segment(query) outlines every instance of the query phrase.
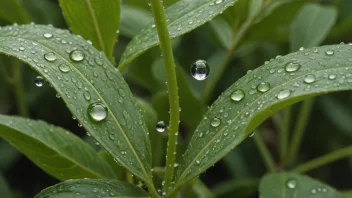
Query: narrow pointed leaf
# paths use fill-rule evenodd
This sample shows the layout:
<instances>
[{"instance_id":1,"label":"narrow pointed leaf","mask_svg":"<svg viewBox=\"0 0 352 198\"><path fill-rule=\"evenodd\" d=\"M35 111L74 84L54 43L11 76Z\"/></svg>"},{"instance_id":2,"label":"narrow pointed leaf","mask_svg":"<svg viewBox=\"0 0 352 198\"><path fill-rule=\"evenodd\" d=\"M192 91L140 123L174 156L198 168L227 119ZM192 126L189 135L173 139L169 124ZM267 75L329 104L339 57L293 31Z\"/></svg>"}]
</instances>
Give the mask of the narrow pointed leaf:
<instances>
[{"instance_id":1,"label":"narrow pointed leaf","mask_svg":"<svg viewBox=\"0 0 352 198\"><path fill-rule=\"evenodd\" d=\"M171 38L175 38L193 30L202 25L221 13L227 8L235 3L238 0L182 0L172 5L166 9L168 27ZM119 71L123 71L125 68L131 61L150 48L159 44L159 41L156 28L150 23L142 32L133 38L133 39L127 47L120 61Z\"/></svg>"},{"instance_id":2,"label":"narrow pointed leaf","mask_svg":"<svg viewBox=\"0 0 352 198\"><path fill-rule=\"evenodd\" d=\"M140 113L135 106L135 100L126 83L119 72L113 67L106 57L87 42L80 37L72 35L67 31L53 28L49 26L37 25L25 25L21 26L11 26L0 28L0 52L13 56L29 64L45 78L56 90L67 105L69 109L77 119L84 127L121 165L125 167L132 173L144 180L148 180L151 167L151 154L150 143L147 134L147 129ZM89 107L94 107L91 105L98 105L100 113L88 113Z\"/></svg>"},{"instance_id":3,"label":"narrow pointed leaf","mask_svg":"<svg viewBox=\"0 0 352 198\"><path fill-rule=\"evenodd\" d=\"M120 22L120 8L121 4L120 0L103 0L105 1L97 0L59 0L60 4L63 11L64 16L71 30L76 34L81 35L86 39L92 41L95 47L100 50L104 51L107 57L113 62L113 51L117 38L117 30L119 30Z\"/></svg>"},{"instance_id":4,"label":"narrow pointed leaf","mask_svg":"<svg viewBox=\"0 0 352 198\"><path fill-rule=\"evenodd\" d=\"M42 192L35 196L35 198L81 198L95 198L99 197L104 198L135 198L139 197L141 198L145 198L149 197L142 189L138 187L128 183L122 182L116 180L96 179L83 179L79 180L71 180L63 182L43 190Z\"/></svg>"},{"instance_id":5,"label":"narrow pointed leaf","mask_svg":"<svg viewBox=\"0 0 352 198\"><path fill-rule=\"evenodd\" d=\"M49 174L61 180L84 178L114 178L112 169L98 155L89 145L73 134L61 128L53 126L41 121L35 121L18 117L6 116L0 115L0 137L11 143L15 147L23 153L38 166Z\"/></svg>"},{"instance_id":6,"label":"narrow pointed leaf","mask_svg":"<svg viewBox=\"0 0 352 198\"><path fill-rule=\"evenodd\" d=\"M267 175L261 179L259 190L260 198L286 197L289 198L299 197L320 198L340 198L344 197L340 194L333 188L321 182L311 178L307 176L301 175L294 173L282 172L284 173L276 173Z\"/></svg>"},{"instance_id":7,"label":"narrow pointed leaf","mask_svg":"<svg viewBox=\"0 0 352 198\"><path fill-rule=\"evenodd\" d=\"M122 5L121 12L121 19L120 34L128 37L132 37L138 34L146 25L150 23L153 19L148 11L137 7L125 5Z\"/></svg>"},{"instance_id":8,"label":"narrow pointed leaf","mask_svg":"<svg viewBox=\"0 0 352 198\"><path fill-rule=\"evenodd\" d=\"M327 93L352 89L352 45L334 45L305 50L293 53L283 57L279 57L262 66L243 77L235 83L222 94L210 108L196 130L184 155L183 162L178 171L176 187L177 187L203 172L219 160L235 147L248 137L251 132L261 123L267 118L279 110L294 103L298 102L310 97Z\"/></svg>"}]
</instances>

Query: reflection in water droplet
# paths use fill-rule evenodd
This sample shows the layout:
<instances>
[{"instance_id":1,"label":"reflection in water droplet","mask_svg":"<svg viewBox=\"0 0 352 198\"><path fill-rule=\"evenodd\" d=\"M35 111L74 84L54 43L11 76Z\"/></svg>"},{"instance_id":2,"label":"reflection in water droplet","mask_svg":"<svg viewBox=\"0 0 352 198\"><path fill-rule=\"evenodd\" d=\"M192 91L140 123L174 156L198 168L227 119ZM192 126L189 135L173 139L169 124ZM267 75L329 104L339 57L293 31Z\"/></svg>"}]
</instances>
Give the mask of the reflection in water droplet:
<instances>
[{"instance_id":1,"label":"reflection in water droplet","mask_svg":"<svg viewBox=\"0 0 352 198\"><path fill-rule=\"evenodd\" d=\"M264 93L268 91L268 89L269 91L271 87L269 83L265 82L261 82L263 83L258 84L256 88L259 92Z\"/></svg>"},{"instance_id":2,"label":"reflection in water droplet","mask_svg":"<svg viewBox=\"0 0 352 198\"><path fill-rule=\"evenodd\" d=\"M291 90L283 90L281 91L280 91L277 97L279 99L283 99L289 97L291 92L289 91Z\"/></svg>"},{"instance_id":3,"label":"reflection in water droplet","mask_svg":"<svg viewBox=\"0 0 352 198\"><path fill-rule=\"evenodd\" d=\"M50 62L53 62L57 60L56 54L52 52L51 52L44 54L45 61L46 60Z\"/></svg>"},{"instance_id":4,"label":"reflection in water droplet","mask_svg":"<svg viewBox=\"0 0 352 198\"><path fill-rule=\"evenodd\" d=\"M100 103L96 102L98 103L93 103L89 105L88 110L88 115L95 121L103 121L108 115L108 110L106 106L104 104Z\"/></svg>"},{"instance_id":5,"label":"reflection in water droplet","mask_svg":"<svg viewBox=\"0 0 352 198\"><path fill-rule=\"evenodd\" d=\"M63 63L59 65L59 70L64 73L66 73L70 71L71 70L70 66L66 65L68 64Z\"/></svg>"},{"instance_id":6,"label":"reflection in water droplet","mask_svg":"<svg viewBox=\"0 0 352 198\"><path fill-rule=\"evenodd\" d=\"M208 77L210 70L209 65L205 62L207 61L201 60L196 60L191 66L191 75L197 80L204 80Z\"/></svg>"},{"instance_id":7,"label":"reflection in water droplet","mask_svg":"<svg viewBox=\"0 0 352 198\"><path fill-rule=\"evenodd\" d=\"M46 38L52 38L53 36L53 34L49 33L44 33L43 37L44 36Z\"/></svg>"},{"instance_id":8,"label":"reflection in water droplet","mask_svg":"<svg viewBox=\"0 0 352 198\"><path fill-rule=\"evenodd\" d=\"M240 89L235 91L230 95L231 99L232 100L238 102L242 100L245 96L245 94L243 90Z\"/></svg>"},{"instance_id":9,"label":"reflection in water droplet","mask_svg":"<svg viewBox=\"0 0 352 198\"><path fill-rule=\"evenodd\" d=\"M305 75L304 82L308 84L314 83L316 79L315 75L310 74L306 76Z\"/></svg>"},{"instance_id":10,"label":"reflection in water droplet","mask_svg":"<svg viewBox=\"0 0 352 198\"><path fill-rule=\"evenodd\" d=\"M297 180L293 179L290 179L292 180L289 180L286 182L286 186L290 189L295 189L297 185Z\"/></svg>"},{"instance_id":11,"label":"reflection in water droplet","mask_svg":"<svg viewBox=\"0 0 352 198\"><path fill-rule=\"evenodd\" d=\"M213 127L217 127L221 124L221 120L218 118L214 118L211 122L211 126Z\"/></svg>"},{"instance_id":12,"label":"reflection in water droplet","mask_svg":"<svg viewBox=\"0 0 352 198\"><path fill-rule=\"evenodd\" d=\"M36 86L38 87L42 87L44 84L44 79L40 76L38 76L34 79L36 80L34 81Z\"/></svg>"},{"instance_id":13,"label":"reflection in water droplet","mask_svg":"<svg viewBox=\"0 0 352 198\"><path fill-rule=\"evenodd\" d=\"M83 52L79 50L75 50L69 53L71 54L69 55L72 60L76 62L80 62L80 61L84 60L85 56Z\"/></svg>"},{"instance_id":14,"label":"reflection in water droplet","mask_svg":"<svg viewBox=\"0 0 352 198\"><path fill-rule=\"evenodd\" d=\"M164 121L160 121L158 122L157 122L156 126L156 130L159 132L164 132L166 130L166 126Z\"/></svg>"},{"instance_id":15,"label":"reflection in water droplet","mask_svg":"<svg viewBox=\"0 0 352 198\"><path fill-rule=\"evenodd\" d=\"M329 50L324 53L329 56L333 56L334 55L334 51L333 50Z\"/></svg>"},{"instance_id":16,"label":"reflection in water droplet","mask_svg":"<svg viewBox=\"0 0 352 198\"><path fill-rule=\"evenodd\" d=\"M298 69L302 66L298 63L294 62L290 62L286 64L285 69L287 72L294 72L298 70L300 70Z\"/></svg>"},{"instance_id":17,"label":"reflection in water droplet","mask_svg":"<svg viewBox=\"0 0 352 198\"><path fill-rule=\"evenodd\" d=\"M87 91L86 90L83 94L84 97L88 102L91 98L91 96L89 92Z\"/></svg>"}]
</instances>

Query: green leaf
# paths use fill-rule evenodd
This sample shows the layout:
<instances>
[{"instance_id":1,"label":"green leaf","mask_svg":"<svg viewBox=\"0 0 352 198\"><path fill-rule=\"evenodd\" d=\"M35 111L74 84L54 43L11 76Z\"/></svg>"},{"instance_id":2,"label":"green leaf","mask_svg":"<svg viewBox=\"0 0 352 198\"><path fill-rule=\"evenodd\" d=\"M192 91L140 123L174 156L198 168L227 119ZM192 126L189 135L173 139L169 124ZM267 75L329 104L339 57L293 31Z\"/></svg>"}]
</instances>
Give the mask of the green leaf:
<instances>
[{"instance_id":1,"label":"green leaf","mask_svg":"<svg viewBox=\"0 0 352 198\"><path fill-rule=\"evenodd\" d=\"M171 38L175 38L184 34L200 26L209 21L216 16L225 10L230 6L234 4L238 0L182 0L172 5L166 9L169 33ZM120 61L119 71L124 71L125 67L133 60L150 48L159 44L159 41L156 28L151 24L142 31L142 32L133 38L133 39L127 47Z\"/></svg>"},{"instance_id":2,"label":"green leaf","mask_svg":"<svg viewBox=\"0 0 352 198\"><path fill-rule=\"evenodd\" d=\"M115 174L117 180L122 180L124 179L124 175L125 171L122 167L121 168L118 164L110 154L103 149L101 149L98 153L100 157L104 160L105 160L106 163L110 165L110 166L113 170Z\"/></svg>"},{"instance_id":3,"label":"green leaf","mask_svg":"<svg viewBox=\"0 0 352 198\"><path fill-rule=\"evenodd\" d=\"M259 184L259 179L243 179L239 180L230 180L219 184L215 186L212 190L212 191L217 198L225 198L229 197L244 198L252 197L257 191Z\"/></svg>"},{"instance_id":4,"label":"green leaf","mask_svg":"<svg viewBox=\"0 0 352 198\"><path fill-rule=\"evenodd\" d=\"M263 0L250 0L249 10L248 14L248 18L253 18L257 16L257 15L260 11L261 7L263 4Z\"/></svg>"},{"instance_id":5,"label":"green leaf","mask_svg":"<svg viewBox=\"0 0 352 198\"><path fill-rule=\"evenodd\" d=\"M0 152L1 150L0 157L0 172L6 172L9 168L13 166L13 164L19 160L21 158L22 154L19 152L12 146L7 142L5 141L1 141L0 144Z\"/></svg>"},{"instance_id":6,"label":"green leaf","mask_svg":"<svg viewBox=\"0 0 352 198\"><path fill-rule=\"evenodd\" d=\"M259 190L260 198L286 197L291 198L298 197L321 198L342 198L343 196L338 193L335 189L323 183L313 179L307 176L301 175L294 173L282 172L284 173L275 173L267 175L261 179Z\"/></svg>"},{"instance_id":7,"label":"green leaf","mask_svg":"<svg viewBox=\"0 0 352 198\"><path fill-rule=\"evenodd\" d=\"M30 19L26 11L21 5L18 0L4 0L0 1L0 18L3 19L8 22L13 23L29 23L30 21Z\"/></svg>"},{"instance_id":8,"label":"green leaf","mask_svg":"<svg viewBox=\"0 0 352 198\"><path fill-rule=\"evenodd\" d=\"M210 24L214 32L221 44L225 49L229 49L231 47L232 33L232 29L231 27L226 20L220 17L217 17L210 22Z\"/></svg>"},{"instance_id":9,"label":"green leaf","mask_svg":"<svg viewBox=\"0 0 352 198\"><path fill-rule=\"evenodd\" d=\"M105 1L97 0L59 0L65 18L70 28L74 33L78 35L82 35L86 39L92 41L93 45L98 49L104 51L106 55L112 63L114 62L113 53L114 48L117 38L117 30L119 30L120 22L120 8L121 4L120 0L103 0Z\"/></svg>"},{"instance_id":10,"label":"green leaf","mask_svg":"<svg viewBox=\"0 0 352 198\"><path fill-rule=\"evenodd\" d=\"M25 25L21 26L11 26L0 28L0 52L13 56L29 64L45 78L56 90L67 105L69 109L77 119L84 127L100 144L104 148L123 166L127 168L129 171L145 181L149 180L149 173L151 169L151 152L150 143L147 134L147 129L140 113L137 109L135 100L126 83L119 72L114 68L105 56L80 37L72 35L67 31L53 28L49 26L37 25ZM106 108L107 117L101 121L94 121L92 117L88 112L88 107L93 104L98 104Z\"/></svg>"},{"instance_id":11,"label":"green leaf","mask_svg":"<svg viewBox=\"0 0 352 198\"><path fill-rule=\"evenodd\" d=\"M145 198L149 197L142 189L135 186L131 184L126 183L115 180L97 179L82 179L80 180L71 180L60 183L43 190L42 192L35 196L35 198L70 198L95 198L100 197L109 198L107 197L116 198L134 198L138 197Z\"/></svg>"},{"instance_id":12,"label":"green leaf","mask_svg":"<svg viewBox=\"0 0 352 198\"><path fill-rule=\"evenodd\" d=\"M290 36L291 36L291 51L297 50L301 47L313 47L319 45L326 37L329 33L335 22L337 18L337 12L336 8L328 7L324 7L317 4L306 4L299 12L296 17L292 24Z\"/></svg>"},{"instance_id":13,"label":"green leaf","mask_svg":"<svg viewBox=\"0 0 352 198\"><path fill-rule=\"evenodd\" d=\"M0 137L11 143L15 147L23 153L38 166L49 174L61 180L84 178L109 178L113 177L113 173L108 164L104 162L90 146L71 133L61 128L53 126L41 121L35 121L27 119L0 115Z\"/></svg>"},{"instance_id":14,"label":"green leaf","mask_svg":"<svg viewBox=\"0 0 352 198\"><path fill-rule=\"evenodd\" d=\"M11 197L11 192L9 187L5 179L1 173L0 176L0 189L1 197L4 198L11 198L12 196Z\"/></svg>"},{"instance_id":15,"label":"green leaf","mask_svg":"<svg viewBox=\"0 0 352 198\"><path fill-rule=\"evenodd\" d=\"M214 164L250 135L256 127L266 119L281 109L310 97L319 95L330 92L334 92L348 90L352 90L352 45L342 44L338 45L325 46L296 52L283 57L279 57L249 73L236 82L221 95L205 115L194 134L184 155L183 162L178 171L177 177L176 188L198 175ZM269 83L271 89L265 89Z\"/></svg>"},{"instance_id":16,"label":"green leaf","mask_svg":"<svg viewBox=\"0 0 352 198\"><path fill-rule=\"evenodd\" d=\"M146 25L150 23L153 19L150 14L150 13L143 9L131 6L126 5L122 5L121 12L121 17L120 34L128 37L132 37L138 34Z\"/></svg>"}]
</instances>

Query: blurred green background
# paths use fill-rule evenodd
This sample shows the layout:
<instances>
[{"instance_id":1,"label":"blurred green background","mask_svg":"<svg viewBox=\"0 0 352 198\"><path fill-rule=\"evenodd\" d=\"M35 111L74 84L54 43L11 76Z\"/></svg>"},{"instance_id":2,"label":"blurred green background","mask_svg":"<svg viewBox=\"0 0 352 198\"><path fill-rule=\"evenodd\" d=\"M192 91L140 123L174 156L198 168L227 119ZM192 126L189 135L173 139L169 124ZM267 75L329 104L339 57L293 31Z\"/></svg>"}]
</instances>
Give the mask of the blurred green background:
<instances>
[{"instance_id":1,"label":"blurred green background","mask_svg":"<svg viewBox=\"0 0 352 198\"><path fill-rule=\"evenodd\" d=\"M249 70L254 69L278 55L284 55L296 50L290 43L292 25L300 12L307 4L311 3L336 10L337 16L333 26L324 37L321 45L352 42L352 0L266 0L265 3L278 4L266 9L248 30L239 43L237 50L232 54L230 62L218 82L207 103L201 96L205 82L197 82L189 76L189 66L197 59L207 60L211 68L210 79L228 49L232 32L236 32L244 21L248 11L248 0L239 0L237 4L210 22L193 31L174 40L174 53L179 66L179 80L181 96L181 126L182 140L180 146L181 151L208 107L221 93ZM305 161L346 146L350 144L352 139L352 92L345 92L318 97L314 105L311 118L309 121L299 155L299 161ZM265 169L253 140L248 139L200 177L209 188L219 197L257 197L258 179L265 173ZM131 64L124 75L134 95L153 105L156 118L151 118L151 123L160 120L168 121L167 95L159 47L154 47ZM97 148L74 119L61 100L57 98L54 90L47 84L40 88L35 86L34 79L38 74L27 66L22 66L22 82L25 92L25 97L29 110L29 118L40 119L65 128L80 136ZM7 143L0 139L0 187L2 183L1 174L10 187L12 196L20 198L32 197L43 189L59 182L41 170ZM56 27L68 29L57 0L18 0L19 5L10 10L0 6L0 26L33 22L39 24L51 24ZM129 41L144 27L153 23L147 0L123 0L122 17L119 39L115 49L115 57L118 64L122 53ZM352 156L348 159L340 160L310 172L310 175L340 190L352 190ZM7 79L11 73L9 66L13 60L0 55L0 114L19 115L13 86ZM277 127L271 118L262 125L262 134L271 152L277 157ZM164 164L162 145L159 149L160 160L154 164ZM300 103L293 107L293 124L299 109ZM178 0L164 0L165 6L171 5ZM1 0L0 5L8 0Z\"/></svg>"}]
</instances>

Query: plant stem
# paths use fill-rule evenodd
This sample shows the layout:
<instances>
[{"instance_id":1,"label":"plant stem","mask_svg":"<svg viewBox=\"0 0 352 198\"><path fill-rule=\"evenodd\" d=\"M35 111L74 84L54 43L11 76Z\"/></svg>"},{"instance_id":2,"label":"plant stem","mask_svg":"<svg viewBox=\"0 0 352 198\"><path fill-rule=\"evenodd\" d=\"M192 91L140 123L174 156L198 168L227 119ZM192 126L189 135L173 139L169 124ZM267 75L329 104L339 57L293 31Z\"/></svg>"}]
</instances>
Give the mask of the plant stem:
<instances>
[{"instance_id":1,"label":"plant stem","mask_svg":"<svg viewBox=\"0 0 352 198\"><path fill-rule=\"evenodd\" d=\"M265 144L260 134L257 134L253 136L254 140L255 143L264 161L267 168L270 172L276 172L275 164L274 160Z\"/></svg>"},{"instance_id":2,"label":"plant stem","mask_svg":"<svg viewBox=\"0 0 352 198\"><path fill-rule=\"evenodd\" d=\"M21 62L16 60L14 61L13 62L13 81L12 81L16 98L17 106L19 113L22 117L28 117L28 108L25 99L24 95L24 91L22 82L21 63Z\"/></svg>"},{"instance_id":3,"label":"plant stem","mask_svg":"<svg viewBox=\"0 0 352 198\"><path fill-rule=\"evenodd\" d=\"M351 156L352 156L352 145L338 150L317 158L298 166L292 170L301 173L303 173L309 171L313 169L327 164L346 157Z\"/></svg>"},{"instance_id":4,"label":"plant stem","mask_svg":"<svg viewBox=\"0 0 352 198\"><path fill-rule=\"evenodd\" d=\"M282 129L279 132L279 140L280 154L280 158L281 162L284 162L287 156L288 144L288 140L290 128L291 114L292 109L291 106L283 110L283 114L282 127L278 127Z\"/></svg>"},{"instance_id":5,"label":"plant stem","mask_svg":"<svg viewBox=\"0 0 352 198\"><path fill-rule=\"evenodd\" d=\"M179 121L180 114L179 109L179 101L177 81L176 73L175 69L176 65L175 65L169 33L167 26L166 20L166 16L164 10L162 0L151 0L151 5L155 23L156 25L160 42L160 46L164 59L167 81L169 97L170 111L170 117L169 136L167 152L166 161L166 169L165 173L163 190L163 194L168 192L172 182L174 171L174 167L176 155L176 149L178 133Z\"/></svg>"},{"instance_id":6,"label":"plant stem","mask_svg":"<svg viewBox=\"0 0 352 198\"><path fill-rule=\"evenodd\" d=\"M215 88L216 84L219 80L224 72L228 64L231 60L234 52L236 50L239 43L251 25L253 19L247 19L249 20L245 21L239 29L237 33L235 34L229 49L228 50L226 55L219 66L217 67L219 67L216 72L217 73L211 74L214 75L212 81L208 81L205 86L203 95L205 103L208 103L210 99L212 93Z\"/></svg>"},{"instance_id":7,"label":"plant stem","mask_svg":"<svg viewBox=\"0 0 352 198\"><path fill-rule=\"evenodd\" d=\"M308 118L309 120L312 108L312 107L314 103L314 98L312 98L304 101L300 109L300 111L298 115L298 118L295 125L295 129L293 133L292 143L291 143L287 159L287 165L292 166L292 165L295 160L297 156L298 151L300 147L304 132L308 123Z\"/></svg>"}]
</instances>

